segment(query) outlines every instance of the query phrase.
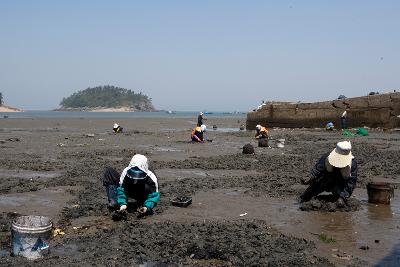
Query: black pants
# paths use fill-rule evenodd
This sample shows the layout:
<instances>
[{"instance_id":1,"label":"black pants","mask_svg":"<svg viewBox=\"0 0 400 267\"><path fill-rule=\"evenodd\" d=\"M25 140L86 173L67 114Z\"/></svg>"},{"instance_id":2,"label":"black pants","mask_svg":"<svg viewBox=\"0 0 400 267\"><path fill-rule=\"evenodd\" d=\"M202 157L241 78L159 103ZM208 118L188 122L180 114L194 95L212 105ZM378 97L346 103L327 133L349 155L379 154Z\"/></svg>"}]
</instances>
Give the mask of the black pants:
<instances>
[{"instance_id":1,"label":"black pants","mask_svg":"<svg viewBox=\"0 0 400 267\"><path fill-rule=\"evenodd\" d=\"M343 117L342 116L340 121L341 123L341 128L343 129L347 129L347 118Z\"/></svg>"},{"instance_id":2,"label":"black pants","mask_svg":"<svg viewBox=\"0 0 400 267\"><path fill-rule=\"evenodd\" d=\"M335 197L339 198L340 194L344 189L345 181L342 177L338 177L337 175L329 174L328 174L319 179L312 181L308 188L305 191L301 196L302 201L307 201L323 192L331 192Z\"/></svg>"},{"instance_id":3,"label":"black pants","mask_svg":"<svg viewBox=\"0 0 400 267\"><path fill-rule=\"evenodd\" d=\"M115 185L118 186L119 184L120 175L114 168L110 167L107 167L103 176L103 185L107 187L107 186L111 185Z\"/></svg>"}]
</instances>

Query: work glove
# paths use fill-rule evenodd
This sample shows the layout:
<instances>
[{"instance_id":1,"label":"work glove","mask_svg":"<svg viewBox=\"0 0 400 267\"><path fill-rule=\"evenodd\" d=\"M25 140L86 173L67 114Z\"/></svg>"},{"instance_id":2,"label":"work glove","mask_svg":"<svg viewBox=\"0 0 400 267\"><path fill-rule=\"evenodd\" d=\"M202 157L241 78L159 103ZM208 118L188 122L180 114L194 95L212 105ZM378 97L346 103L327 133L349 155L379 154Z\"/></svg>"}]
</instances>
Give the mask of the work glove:
<instances>
[{"instance_id":1,"label":"work glove","mask_svg":"<svg viewBox=\"0 0 400 267\"><path fill-rule=\"evenodd\" d=\"M137 211L141 214L146 214L148 210L148 208L144 206L137 209Z\"/></svg>"},{"instance_id":2,"label":"work glove","mask_svg":"<svg viewBox=\"0 0 400 267\"><path fill-rule=\"evenodd\" d=\"M122 211L126 210L127 209L127 205L121 205L119 210Z\"/></svg>"},{"instance_id":3,"label":"work glove","mask_svg":"<svg viewBox=\"0 0 400 267\"><path fill-rule=\"evenodd\" d=\"M346 202L344 198L340 197L339 197L337 201L337 207L342 208L346 206Z\"/></svg>"}]
</instances>

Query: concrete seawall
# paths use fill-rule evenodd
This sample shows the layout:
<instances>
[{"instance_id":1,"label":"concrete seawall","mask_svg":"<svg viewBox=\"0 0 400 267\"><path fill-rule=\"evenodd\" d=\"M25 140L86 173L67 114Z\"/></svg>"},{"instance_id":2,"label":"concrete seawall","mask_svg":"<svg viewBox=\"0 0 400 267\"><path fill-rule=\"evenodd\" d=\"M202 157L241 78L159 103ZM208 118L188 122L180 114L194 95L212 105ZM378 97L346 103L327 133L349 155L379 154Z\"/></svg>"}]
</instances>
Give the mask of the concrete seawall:
<instances>
[{"instance_id":1,"label":"concrete seawall","mask_svg":"<svg viewBox=\"0 0 400 267\"><path fill-rule=\"evenodd\" d=\"M340 116L347 109L348 127L358 127L363 126L374 127L395 128L400 127L400 91L393 93L380 94L368 96L329 101L310 103L272 102L268 102L256 111L247 113L246 129L253 130L257 124L265 125L268 127L282 127L293 128L304 127L308 128L315 127L324 127L328 121L333 121L338 128L340 125Z\"/></svg>"}]
</instances>

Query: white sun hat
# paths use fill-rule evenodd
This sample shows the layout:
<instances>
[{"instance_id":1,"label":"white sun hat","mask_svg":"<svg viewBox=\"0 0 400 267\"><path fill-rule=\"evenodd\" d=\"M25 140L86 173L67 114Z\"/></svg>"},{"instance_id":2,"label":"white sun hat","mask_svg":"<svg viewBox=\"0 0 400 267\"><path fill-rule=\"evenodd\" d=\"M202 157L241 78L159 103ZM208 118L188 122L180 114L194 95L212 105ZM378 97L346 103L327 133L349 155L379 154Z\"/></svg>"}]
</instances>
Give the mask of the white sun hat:
<instances>
[{"instance_id":1,"label":"white sun hat","mask_svg":"<svg viewBox=\"0 0 400 267\"><path fill-rule=\"evenodd\" d=\"M261 130L262 126L260 125L256 125L256 129L259 130Z\"/></svg>"},{"instance_id":2,"label":"white sun hat","mask_svg":"<svg viewBox=\"0 0 400 267\"><path fill-rule=\"evenodd\" d=\"M204 115L204 113L202 112L200 112L199 115Z\"/></svg>"},{"instance_id":3,"label":"white sun hat","mask_svg":"<svg viewBox=\"0 0 400 267\"><path fill-rule=\"evenodd\" d=\"M354 157L351 152L351 145L350 141L341 141L343 142L338 142L335 149L329 154L328 158L328 162L333 166L337 168L343 168L347 166L351 165L352 160Z\"/></svg>"},{"instance_id":4,"label":"white sun hat","mask_svg":"<svg viewBox=\"0 0 400 267\"><path fill-rule=\"evenodd\" d=\"M114 123L114 127L112 128L118 128L120 126L116 123Z\"/></svg>"}]
</instances>

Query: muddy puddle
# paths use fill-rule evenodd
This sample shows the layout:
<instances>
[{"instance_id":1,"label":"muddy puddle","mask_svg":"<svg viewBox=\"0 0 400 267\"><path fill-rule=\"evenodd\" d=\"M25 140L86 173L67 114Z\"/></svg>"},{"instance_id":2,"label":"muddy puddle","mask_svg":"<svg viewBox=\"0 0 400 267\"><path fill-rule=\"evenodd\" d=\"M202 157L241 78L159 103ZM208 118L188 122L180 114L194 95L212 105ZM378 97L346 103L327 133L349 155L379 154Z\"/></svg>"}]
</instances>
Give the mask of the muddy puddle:
<instances>
[{"instance_id":1,"label":"muddy puddle","mask_svg":"<svg viewBox=\"0 0 400 267\"><path fill-rule=\"evenodd\" d=\"M162 152L178 152L183 150L176 149L178 148L170 147L161 147L156 146L153 150L155 151Z\"/></svg>"},{"instance_id":2,"label":"muddy puddle","mask_svg":"<svg viewBox=\"0 0 400 267\"><path fill-rule=\"evenodd\" d=\"M16 170L0 169L0 179L3 178L12 178L33 179L39 179L41 178L46 179L55 178L61 175L61 172L51 171L38 171L20 170Z\"/></svg>"},{"instance_id":3,"label":"muddy puddle","mask_svg":"<svg viewBox=\"0 0 400 267\"><path fill-rule=\"evenodd\" d=\"M212 128L208 131L218 132L227 133L233 132L237 132L242 131L238 126L238 128L222 127L218 127L215 129L214 130L211 126L210 128Z\"/></svg>"},{"instance_id":4,"label":"muddy puddle","mask_svg":"<svg viewBox=\"0 0 400 267\"><path fill-rule=\"evenodd\" d=\"M67 186L63 187L49 188L33 192L19 193L6 194L0 195L0 210L3 212L17 212L20 214L32 215L37 214L54 218L72 197L70 190L76 190L80 187L74 187Z\"/></svg>"},{"instance_id":5,"label":"muddy puddle","mask_svg":"<svg viewBox=\"0 0 400 267\"><path fill-rule=\"evenodd\" d=\"M222 177L240 176L251 175L257 175L260 173L256 171L236 170L220 170L216 169L214 170L192 169L180 169L164 168L162 169L157 169L157 173L161 180L159 181L169 181L180 180L188 178L196 178L200 179L208 177L217 177L215 178Z\"/></svg>"},{"instance_id":6,"label":"muddy puddle","mask_svg":"<svg viewBox=\"0 0 400 267\"><path fill-rule=\"evenodd\" d=\"M314 240L320 252L331 261L341 265L354 264L353 260L357 258L364 260L372 265L384 261L389 262L398 260L400 256L399 246L400 242L400 197L395 198L390 206L371 204L367 203L366 190L359 189L355 191L356 198L362 202L361 210L354 212L304 212L299 209L299 204L296 199L278 199L266 197L252 197L247 195L248 188L231 188L233 189L215 190L208 192L199 192L193 196L193 204L186 208L172 207L155 219L160 220L165 219L182 222L216 220L245 220L258 219L265 220L268 224L277 229L297 237ZM327 243L320 240L321 234L334 239ZM400 190L396 190L395 195L400 195ZM223 207L217 203L224 203Z\"/></svg>"}]
</instances>

